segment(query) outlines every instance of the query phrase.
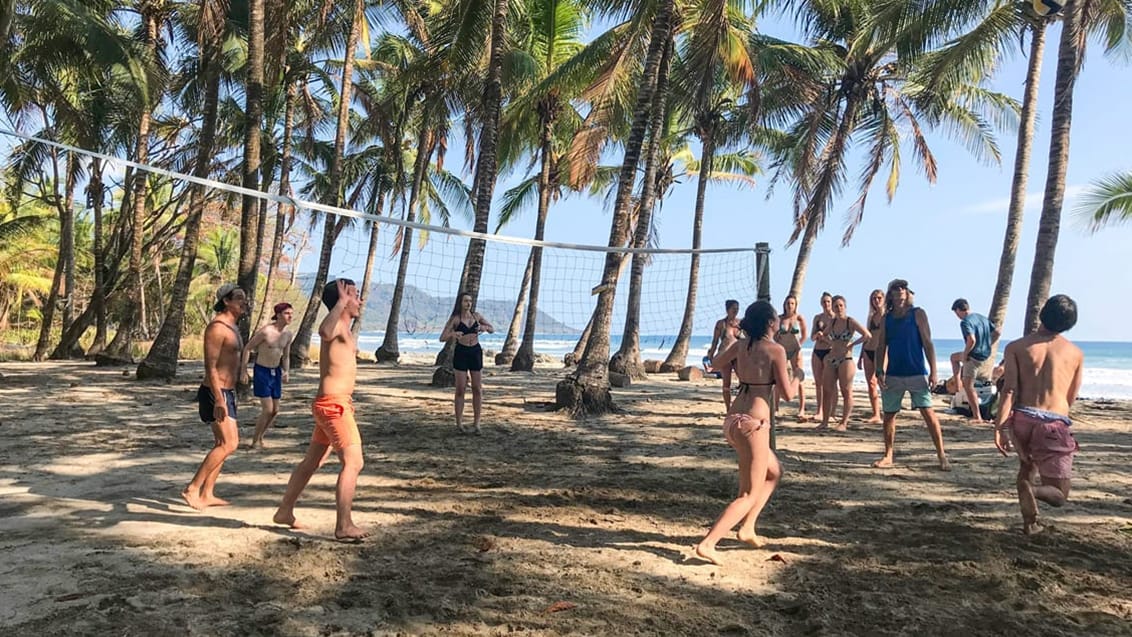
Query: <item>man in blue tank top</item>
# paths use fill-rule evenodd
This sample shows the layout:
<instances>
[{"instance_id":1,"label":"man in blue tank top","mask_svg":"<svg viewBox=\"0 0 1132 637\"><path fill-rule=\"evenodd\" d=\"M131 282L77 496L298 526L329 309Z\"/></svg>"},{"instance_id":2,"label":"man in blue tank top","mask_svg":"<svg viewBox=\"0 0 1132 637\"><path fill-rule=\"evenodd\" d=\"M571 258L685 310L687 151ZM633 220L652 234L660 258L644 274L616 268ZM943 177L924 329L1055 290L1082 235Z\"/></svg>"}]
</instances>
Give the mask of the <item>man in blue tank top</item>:
<instances>
[{"instance_id":1,"label":"man in blue tank top","mask_svg":"<svg viewBox=\"0 0 1132 637\"><path fill-rule=\"evenodd\" d=\"M933 410L930 389L936 384L937 376L934 346L931 339L930 326L925 312L911 304L911 291L906 280L896 279L889 283L886 299L887 312L880 330L879 344L876 354L876 376L882 390L882 404L884 415L884 456L873 464L874 467L889 467L893 465L896 414L901 410L904 393L909 394L913 408L918 408L933 439L941 470L949 472L950 466L945 454L940 423Z\"/></svg>"}]
</instances>

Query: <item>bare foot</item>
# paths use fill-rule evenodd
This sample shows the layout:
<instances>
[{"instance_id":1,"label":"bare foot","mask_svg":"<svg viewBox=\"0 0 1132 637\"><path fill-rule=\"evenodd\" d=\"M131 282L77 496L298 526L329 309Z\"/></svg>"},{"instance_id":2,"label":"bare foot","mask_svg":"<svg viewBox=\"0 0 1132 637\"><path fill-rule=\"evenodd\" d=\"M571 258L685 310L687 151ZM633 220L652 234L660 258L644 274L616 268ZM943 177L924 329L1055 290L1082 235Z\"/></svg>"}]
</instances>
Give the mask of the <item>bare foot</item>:
<instances>
[{"instance_id":1,"label":"bare foot","mask_svg":"<svg viewBox=\"0 0 1132 637\"><path fill-rule=\"evenodd\" d=\"M468 429L463 425L457 422L456 426L460 434L466 434L468 433Z\"/></svg>"},{"instance_id":2,"label":"bare foot","mask_svg":"<svg viewBox=\"0 0 1132 637\"><path fill-rule=\"evenodd\" d=\"M839 432L846 432L847 430L847 422L842 422L835 427L835 430Z\"/></svg>"},{"instance_id":3,"label":"bare foot","mask_svg":"<svg viewBox=\"0 0 1132 637\"><path fill-rule=\"evenodd\" d=\"M197 493L187 488L181 492L181 496L189 506L196 510L202 510L207 506L202 501L198 493Z\"/></svg>"},{"instance_id":4,"label":"bare foot","mask_svg":"<svg viewBox=\"0 0 1132 637\"><path fill-rule=\"evenodd\" d=\"M272 519L275 523L287 526L293 529L303 529L307 527L298 521L293 514L284 514L280 511L277 511L274 515Z\"/></svg>"},{"instance_id":5,"label":"bare foot","mask_svg":"<svg viewBox=\"0 0 1132 637\"><path fill-rule=\"evenodd\" d=\"M476 436L482 435L482 431L480 425L475 423L473 431Z\"/></svg>"},{"instance_id":6,"label":"bare foot","mask_svg":"<svg viewBox=\"0 0 1132 637\"><path fill-rule=\"evenodd\" d=\"M865 424L881 424L884 422L883 421L880 417L874 416L865 421Z\"/></svg>"},{"instance_id":7,"label":"bare foot","mask_svg":"<svg viewBox=\"0 0 1132 637\"><path fill-rule=\"evenodd\" d=\"M889 456L885 456L878 460L871 465L875 468L887 468L893 466L893 459Z\"/></svg>"},{"instance_id":8,"label":"bare foot","mask_svg":"<svg viewBox=\"0 0 1132 637\"><path fill-rule=\"evenodd\" d=\"M814 428L816 432L817 431L825 431L829 429L828 423L826 422L822 422Z\"/></svg>"},{"instance_id":9,"label":"bare foot","mask_svg":"<svg viewBox=\"0 0 1132 637\"><path fill-rule=\"evenodd\" d=\"M739 529L737 533L737 538L741 541L755 548L762 548L766 543L766 539L759 536L754 532L748 532L743 529Z\"/></svg>"},{"instance_id":10,"label":"bare foot","mask_svg":"<svg viewBox=\"0 0 1132 637\"><path fill-rule=\"evenodd\" d=\"M945 456L939 458L939 469L942 471L951 471L951 467L948 460Z\"/></svg>"},{"instance_id":11,"label":"bare foot","mask_svg":"<svg viewBox=\"0 0 1132 637\"><path fill-rule=\"evenodd\" d=\"M204 507L221 506L226 506L230 505L230 502L214 495L206 497L202 497L200 500Z\"/></svg>"},{"instance_id":12,"label":"bare foot","mask_svg":"<svg viewBox=\"0 0 1132 637\"><path fill-rule=\"evenodd\" d=\"M359 542L370 535L370 533L354 525L349 526L341 529L336 529L335 534L335 538L340 541L349 542Z\"/></svg>"},{"instance_id":13,"label":"bare foot","mask_svg":"<svg viewBox=\"0 0 1132 637\"><path fill-rule=\"evenodd\" d=\"M805 423L810 422L810 417L803 413L799 413L797 416L797 422L800 423Z\"/></svg>"},{"instance_id":14,"label":"bare foot","mask_svg":"<svg viewBox=\"0 0 1132 637\"><path fill-rule=\"evenodd\" d=\"M252 449L261 450L266 449L266 445L264 443L262 439L258 440L253 440L250 446Z\"/></svg>"},{"instance_id":15,"label":"bare foot","mask_svg":"<svg viewBox=\"0 0 1132 637\"><path fill-rule=\"evenodd\" d=\"M1036 521L1029 523L1024 523L1023 530L1024 535L1036 535L1042 533L1045 528Z\"/></svg>"},{"instance_id":16,"label":"bare foot","mask_svg":"<svg viewBox=\"0 0 1132 637\"><path fill-rule=\"evenodd\" d=\"M722 566L723 564L714 548L715 547L710 548L704 547L702 542L692 547L696 557L707 561L718 566Z\"/></svg>"}]
</instances>

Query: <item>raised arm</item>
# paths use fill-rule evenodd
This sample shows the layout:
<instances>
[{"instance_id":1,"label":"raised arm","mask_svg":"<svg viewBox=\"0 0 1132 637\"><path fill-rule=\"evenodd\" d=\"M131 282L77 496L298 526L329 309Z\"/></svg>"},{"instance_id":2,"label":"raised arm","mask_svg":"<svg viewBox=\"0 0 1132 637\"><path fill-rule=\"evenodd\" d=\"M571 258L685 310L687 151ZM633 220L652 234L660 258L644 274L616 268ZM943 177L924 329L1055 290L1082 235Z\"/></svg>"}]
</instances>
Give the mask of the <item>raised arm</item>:
<instances>
[{"instance_id":1,"label":"raised arm","mask_svg":"<svg viewBox=\"0 0 1132 637\"><path fill-rule=\"evenodd\" d=\"M820 315L814 317L812 321L811 340L815 342L821 339L824 334L825 322L822 316ZM819 319L821 319L819 326Z\"/></svg>"},{"instance_id":2,"label":"raised arm","mask_svg":"<svg viewBox=\"0 0 1132 637\"><path fill-rule=\"evenodd\" d=\"M341 328L341 317L345 307L348 302L347 294L348 290L348 285L344 283L342 279L338 279L337 283L338 291L338 301L321 323L319 329L319 335L322 340L331 340L339 336Z\"/></svg>"}]
</instances>

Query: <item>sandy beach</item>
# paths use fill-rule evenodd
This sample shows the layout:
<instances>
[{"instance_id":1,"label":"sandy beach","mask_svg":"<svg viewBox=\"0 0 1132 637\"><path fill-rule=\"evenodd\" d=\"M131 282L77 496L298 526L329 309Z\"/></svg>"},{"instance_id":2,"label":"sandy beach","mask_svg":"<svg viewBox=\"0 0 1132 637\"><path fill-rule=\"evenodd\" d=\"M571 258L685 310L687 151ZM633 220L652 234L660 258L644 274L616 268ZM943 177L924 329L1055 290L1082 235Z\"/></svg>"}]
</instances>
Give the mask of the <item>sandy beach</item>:
<instances>
[{"instance_id":1,"label":"sandy beach","mask_svg":"<svg viewBox=\"0 0 1132 637\"><path fill-rule=\"evenodd\" d=\"M737 489L734 455L722 437L718 380L683 382L664 374L613 392L624 413L576 422L547 409L560 369L518 374L487 368L485 435L459 436L451 420L451 390L428 387L432 369L422 361L396 366L361 365L355 397L367 461L359 485L354 518L375 536L355 545L332 542L335 460L315 477L298 507L309 533L273 526L270 517L310 437L309 402L316 388L316 370L297 370L285 390L281 426L269 430L266 451L240 450L227 464L217 491L233 505L196 513L178 497L212 440L193 403L202 366L187 362L173 384L147 384L87 363L0 363L0 549L0 633L37 635L422 635L427 634L640 635L1127 635L1132 628L1132 440L1132 404L1085 401L1075 409L1080 447L1071 504L1060 510L1043 509L1046 534L1023 537L1014 489L1015 460L998 456L988 428L971 427L957 416L941 415L954 472L938 472L929 437L913 411L901 416L895 469L870 469L881 450L880 426L863 424L863 395L849 433L815 433L812 424L781 423L778 440L786 475L759 528L771 543L758 551L725 539L723 568L685 558ZM241 434L248 437L259 406L250 400L240 404Z\"/></svg>"}]
</instances>

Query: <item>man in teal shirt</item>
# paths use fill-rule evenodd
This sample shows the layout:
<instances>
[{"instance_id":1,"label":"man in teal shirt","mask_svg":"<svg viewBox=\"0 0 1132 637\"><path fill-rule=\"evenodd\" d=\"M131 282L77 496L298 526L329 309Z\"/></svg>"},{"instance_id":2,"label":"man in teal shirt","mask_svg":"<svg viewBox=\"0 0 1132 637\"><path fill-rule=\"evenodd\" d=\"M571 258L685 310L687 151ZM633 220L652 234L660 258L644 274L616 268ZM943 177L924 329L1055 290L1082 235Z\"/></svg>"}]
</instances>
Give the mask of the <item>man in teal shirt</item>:
<instances>
[{"instance_id":1,"label":"man in teal shirt","mask_svg":"<svg viewBox=\"0 0 1132 637\"><path fill-rule=\"evenodd\" d=\"M999 330L986 316L970 311L968 300L959 297L952 305L952 310L960 320L961 331L964 342L964 350L951 354L952 375L959 378L972 413L971 424L984 424L979 408L980 403L973 383L990 357L992 344L1000 335Z\"/></svg>"}]
</instances>

